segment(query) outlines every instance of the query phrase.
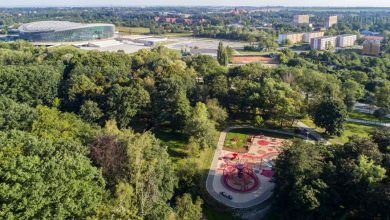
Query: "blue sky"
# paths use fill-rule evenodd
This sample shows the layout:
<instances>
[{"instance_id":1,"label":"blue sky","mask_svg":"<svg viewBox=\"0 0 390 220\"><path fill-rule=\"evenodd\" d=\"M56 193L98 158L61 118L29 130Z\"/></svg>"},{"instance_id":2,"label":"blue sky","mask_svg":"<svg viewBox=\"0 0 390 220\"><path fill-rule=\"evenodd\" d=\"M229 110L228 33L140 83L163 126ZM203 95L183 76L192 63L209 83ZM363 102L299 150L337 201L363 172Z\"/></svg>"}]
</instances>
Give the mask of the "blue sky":
<instances>
[{"instance_id":1,"label":"blue sky","mask_svg":"<svg viewBox=\"0 0 390 220\"><path fill-rule=\"evenodd\" d=\"M185 6L203 5L224 6L334 6L339 6L343 7L354 6L387 7L390 7L390 0L191 0L193 1L185 0L109 0L39 0L0 0L0 7L29 7L33 6L37 7L54 6L170 6L174 5Z\"/></svg>"}]
</instances>

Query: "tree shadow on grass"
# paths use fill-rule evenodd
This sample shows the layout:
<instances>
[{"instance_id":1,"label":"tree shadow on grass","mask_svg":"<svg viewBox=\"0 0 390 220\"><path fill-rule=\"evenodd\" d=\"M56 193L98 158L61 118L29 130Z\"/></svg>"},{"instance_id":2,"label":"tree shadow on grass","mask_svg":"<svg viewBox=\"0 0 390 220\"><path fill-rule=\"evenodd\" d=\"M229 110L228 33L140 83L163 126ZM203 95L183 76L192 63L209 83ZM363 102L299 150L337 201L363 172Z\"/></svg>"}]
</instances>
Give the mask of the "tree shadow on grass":
<instances>
[{"instance_id":1,"label":"tree shadow on grass","mask_svg":"<svg viewBox=\"0 0 390 220\"><path fill-rule=\"evenodd\" d=\"M167 149L168 153L174 160L183 159L187 157L186 149L185 148L187 143L186 138L183 134L179 133L176 133L168 130L164 130L160 129L162 130L156 130L154 133L156 137L160 140L161 140L163 146L167 146Z\"/></svg>"}]
</instances>

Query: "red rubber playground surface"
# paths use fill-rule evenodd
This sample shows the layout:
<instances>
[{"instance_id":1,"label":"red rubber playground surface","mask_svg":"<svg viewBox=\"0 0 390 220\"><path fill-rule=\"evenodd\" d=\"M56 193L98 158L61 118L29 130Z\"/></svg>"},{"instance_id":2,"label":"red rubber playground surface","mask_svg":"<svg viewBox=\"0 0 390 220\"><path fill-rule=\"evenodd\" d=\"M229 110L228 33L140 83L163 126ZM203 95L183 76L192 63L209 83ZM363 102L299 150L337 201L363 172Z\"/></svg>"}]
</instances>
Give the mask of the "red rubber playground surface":
<instances>
[{"instance_id":1,"label":"red rubber playground surface","mask_svg":"<svg viewBox=\"0 0 390 220\"><path fill-rule=\"evenodd\" d=\"M259 145L263 146L267 146L271 144L272 143L266 140L260 140L256 143Z\"/></svg>"},{"instance_id":2,"label":"red rubber playground surface","mask_svg":"<svg viewBox=\"0 0 390 220\"><path fill-rule=\"evenodd\" d=\"M244 193L250 192L255 190L259 187L260 183L258 177L254 174L252 169L245 167L243 169L242 177L239 177L238 172L239 172L237 168L233 165L229 165L224 169L223 176L223 182L225 186L226 187L233 191L237 192Z\"/></svg>"}]
</instances>

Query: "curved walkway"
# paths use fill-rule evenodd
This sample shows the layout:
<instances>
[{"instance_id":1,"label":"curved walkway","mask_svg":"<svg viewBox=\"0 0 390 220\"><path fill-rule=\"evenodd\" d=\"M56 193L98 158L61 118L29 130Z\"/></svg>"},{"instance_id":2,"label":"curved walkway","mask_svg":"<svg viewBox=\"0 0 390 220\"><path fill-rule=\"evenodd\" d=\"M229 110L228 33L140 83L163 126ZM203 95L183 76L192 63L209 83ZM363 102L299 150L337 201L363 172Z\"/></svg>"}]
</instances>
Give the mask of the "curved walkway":
<instances>
[{"instance_id":1,"label":"curved walkway","mask_svg":"<svg viewBox=\"0 0 390 220\"><path fill-rule=\"evenodd\" d=\"M325 142L326 145L331 145L331 143L324 138L316 131L305 124L303 122L299 121L297 123L298 128L304 131L305 131L309 132L312 137L316 140L318 141Z\"/></svg>"},{"instance_id":2,"label":"curved walkway","mask_svg":"<svg viewBox=\"0 0 390 220\"><path fill-rule=\"evenodd\" d=\"M373 121L366 120L353 118L348 118L347 121L352 122L363 124L369 125L373 125L386 127L390 127L390 123L383 122Z\"/></svg>"}]
</instances>

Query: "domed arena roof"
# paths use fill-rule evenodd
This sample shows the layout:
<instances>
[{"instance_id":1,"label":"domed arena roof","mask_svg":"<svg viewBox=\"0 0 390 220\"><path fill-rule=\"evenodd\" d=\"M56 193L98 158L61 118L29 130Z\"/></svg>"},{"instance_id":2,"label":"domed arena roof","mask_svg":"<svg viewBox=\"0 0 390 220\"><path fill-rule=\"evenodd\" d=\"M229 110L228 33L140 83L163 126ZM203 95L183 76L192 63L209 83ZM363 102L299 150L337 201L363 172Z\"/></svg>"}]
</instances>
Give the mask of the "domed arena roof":
<instances>
[{"instance_id":1,"label":"domed arena roof","mask_svg":"<svg viewBox=\"0 0 390 220\"><path fill-rule=\"evenodd\" d=\"M20 32L28 33L39 32L54 32L67 30L83 28L87 27L104 26L115 26L112 24L95 24L97 23L91 24L85 24L66 21L39 21L37 22L27 23L20 26L19 29Z\"/></svg>"}]
</instances>

